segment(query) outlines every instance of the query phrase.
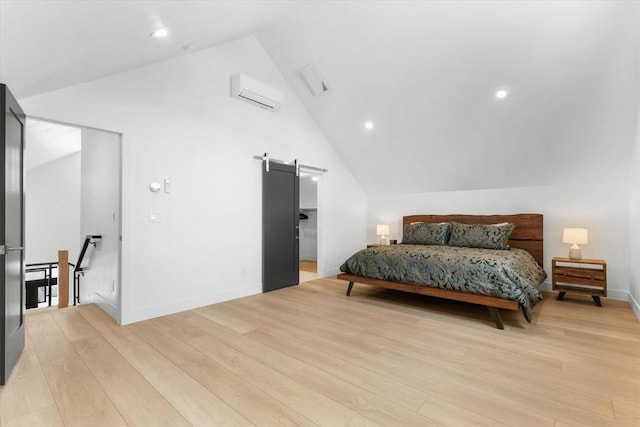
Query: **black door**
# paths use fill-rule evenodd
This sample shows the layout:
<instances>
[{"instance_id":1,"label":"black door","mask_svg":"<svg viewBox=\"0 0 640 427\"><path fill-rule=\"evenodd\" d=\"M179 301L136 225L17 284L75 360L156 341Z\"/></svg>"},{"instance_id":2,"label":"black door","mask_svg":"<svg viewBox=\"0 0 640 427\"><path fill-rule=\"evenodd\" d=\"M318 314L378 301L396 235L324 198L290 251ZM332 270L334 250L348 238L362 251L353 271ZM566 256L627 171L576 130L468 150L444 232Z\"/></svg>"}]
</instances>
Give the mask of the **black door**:
<instances>
[{"instance_id":1,"label":"black door","mask_svg":"<svg viewBox=\"0 0 640 427\"><path fill-rule=\"evenodd\" d=\"M295 166L266 161L263 164L263 292L266 292L299 284L299 176L297 176Z\"/></svg>"},{"instance_id":2,"label":"black door","mask_svg":"<svg viewBox=\"0 0 640 427\"><path fill-rule=\"evenodd\" d=\"M25 303L24 298L24 191L24 135L25 115L15 99L4 84L0 84L0 110L3 114L0 118L0 162L1 166L0 185L2 192L0 199L0 260L0 277L2 281L0 289L0 317L2 324L0 330L0 385L4 385L22 353L25 341L24 320Z\"/></svg>"}]
</instances>

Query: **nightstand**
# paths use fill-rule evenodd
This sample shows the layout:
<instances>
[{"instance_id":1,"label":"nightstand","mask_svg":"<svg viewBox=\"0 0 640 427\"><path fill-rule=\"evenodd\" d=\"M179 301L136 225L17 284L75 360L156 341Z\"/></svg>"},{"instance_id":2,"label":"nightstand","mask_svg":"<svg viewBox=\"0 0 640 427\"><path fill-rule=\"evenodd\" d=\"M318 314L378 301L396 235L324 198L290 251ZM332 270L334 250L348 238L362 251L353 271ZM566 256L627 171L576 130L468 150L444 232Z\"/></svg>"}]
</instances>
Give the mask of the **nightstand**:
<instances>
[{"instance_id":1,"label":"nightstand","mask_svg":"<svg viewBox=\"0 0 640 427\"><path fill-rule=\"evenodd\" d=\"M597 306L601 306L600 297L607 297L606 261L594 259L584 259L576 260L564 257L554 257L552 260L552 291L559 291L558 300L562 300L567 292L581 294L590 295Z\"/></svg>"}]
</instances>

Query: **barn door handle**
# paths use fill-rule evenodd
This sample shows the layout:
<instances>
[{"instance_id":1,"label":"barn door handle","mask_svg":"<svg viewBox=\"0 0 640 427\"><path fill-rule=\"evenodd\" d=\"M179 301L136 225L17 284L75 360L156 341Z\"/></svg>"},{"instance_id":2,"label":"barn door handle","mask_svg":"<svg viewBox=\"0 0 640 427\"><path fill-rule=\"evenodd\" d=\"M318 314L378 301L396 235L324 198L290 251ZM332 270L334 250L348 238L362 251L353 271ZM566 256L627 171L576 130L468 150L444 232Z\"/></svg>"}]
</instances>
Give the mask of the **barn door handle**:
<instances>
[{"instance_id":1,"label":"barn door handle","mask_svg":"<svg viewBox=\"0 0 640 427\"><path fill-rule=\"evenodd\" d=\"M23 250L25 248L21 247L12 247L8 245L6 245L6 252L13 251Z\"/></svg>"}]
</instances>

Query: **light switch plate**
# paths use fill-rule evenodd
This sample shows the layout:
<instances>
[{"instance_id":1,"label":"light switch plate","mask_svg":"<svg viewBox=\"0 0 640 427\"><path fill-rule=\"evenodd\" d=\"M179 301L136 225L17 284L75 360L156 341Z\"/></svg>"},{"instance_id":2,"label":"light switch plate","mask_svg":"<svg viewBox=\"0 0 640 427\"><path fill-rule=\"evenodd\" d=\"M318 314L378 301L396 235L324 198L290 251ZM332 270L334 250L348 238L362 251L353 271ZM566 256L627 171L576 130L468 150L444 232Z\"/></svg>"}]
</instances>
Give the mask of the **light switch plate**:
<instances>
[{"instance_id":1,"label":"light switch plate","mask_svg":"<svg viewBox=\"0 0 640 427\"><path fill-rule=\"evenodd\" d=\"M154 222L158 223L161 222L160 213L161 212L155 211L150 211L149 214L149 222Z\"/></svg>"},{"instance_id":2,"label":"light switch plate","mask_svg":"<svg viewBox=\"0 0 640 427\"><path fill-rule=\"evenodd\" d=\"M172 184L171 180L167 179L164 179L164 192L167 193L171 193L172 189Z\"/></svg>"}]
</instances>

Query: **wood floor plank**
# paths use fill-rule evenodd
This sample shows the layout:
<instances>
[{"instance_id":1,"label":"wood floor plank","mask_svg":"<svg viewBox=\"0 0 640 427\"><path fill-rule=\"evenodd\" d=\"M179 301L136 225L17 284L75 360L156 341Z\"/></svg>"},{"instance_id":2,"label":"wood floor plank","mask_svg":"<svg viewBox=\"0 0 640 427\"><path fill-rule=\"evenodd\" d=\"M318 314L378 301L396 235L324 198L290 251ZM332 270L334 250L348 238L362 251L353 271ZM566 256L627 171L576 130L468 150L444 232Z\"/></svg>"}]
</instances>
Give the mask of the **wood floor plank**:
<instances>
[{"instance_id":1,"label":"wood floor plank","mask_svg":"<svg viewBox=\"0 0 640 427\"><path fill-rule=\"evenodd\" d=\"M16 366L9 382L4 387L0 388L0 425L4 425L11 421L18 419L29 420L28 414L32 411L38 411L55 406L53 397L42 369L30 339L27 333L24 351Z\"/></svg>"},{"instance_id":2,"label":"wood floor plank","mask_svg":"<svg viewBox=\"0 0 640 427\"><path fill-rule=\"evenodd\" d=\"M336 401L342 402L347 408L358 413L362 416L382 425L397 426L414 426L418 427L433 426L443 425L417 412L408 410L374 394L366 391L348 382L313 367L309 367L293 375L301 384L318 391Z\"/></svg>"},{"instance_id":3,"label":"wood floor plank","mask_svg":"<svg viewBox=\"0 0 640 427\"><path fill-rule=\"evenodd\" d=\"M540 377L531 377L530 373L523 370L521 356L516 353L510 353L498 350L490 351L486 350L482 351L472 350L465 355L465 360L482 370L481 372L491 372L492 377L497 374L501 376L501 382L515 388L527 383L527 387L536 386L547 389L545 395L551 398L583 409L587 411L592 411L610 417L614 416L611 400L607 397L601 397L595 393L586 393L566 385L567 381L562 372L552 370L552 375L540 375ZM544 365L530 364L526 369L534 369L541 373L547 369Z\"/></svg>"},{"instance_id":4,"label":"wood floor plank","mask_svg":"<svg viewBox=\"0 0 640 427\"><path fill-rule=\"evenodd\" d=\"M256 328L255 326L235 317L226 315L219 310L216 310L214 306L210 306L195 310L194 312L218 324L241 334L252 331Z\"/></svg>"},{"instance_id":5,"label":"wood floor plank","mask_svg":"<svg viewBox=\"0 0 640 427\"><path fill-rule=\"evenodd\" d=\"M116 349L133 341L137 341L135 334L128 329L120 326L116 324L115 320L95 304L77 305L77 312Z\"/></svg>"},{"instance_id":6,"label":"wood floor plank","mask_svg":"<svg viewBox=\"0 0 640 427\"><path fill-rule=\"evenodd\" d=\"M372 421L366 418L361 416L357 416L357 417L350 421L350 423L346 426L349 427L383 427L383 426Z\"/></svg>"},{"instance_id":7,"label":"wood floor plank","mask_svg":"<svg viewBox=\"0 0 640 427\"><path fill-rule=\"evenodd\" d=\"M462 407L459 405L452 404L432 396L420 409L418 412L444 424L448 425L471 426L484 426L488 427L501 426L507 426L507 424L500 422L495 419L486 417Z\"/></svg>"},{"instance_id":8,"label":"wood floor plank","mask_svg":"<svg viewBox=\"0 0 640 427\"><path fill-rule=\"evenodd\" d=\"M346 424L357 415L342 405L328 398L324 395L295 381L288 376L283 374L228 346L210 336L206 336L193 340L193 345L219 364L240 377L247 378L249 383L273 397L294 410L302 414L318 425L329 427Z\"/></svg>"},{"instance_id":9,"label":"wood floor plank","mask_svg":"<svg viewBox=\"0 0 640 427\"><path fill-rule=\"evenodd\" d=\"M60 414L56 405L52 404L43 408L32 408L20 416L2 421L0 425L4 427L27 427L38 426L61 427L65 425L61 419Z\"/></svg>"},{"instance_id":10,"label":"wood floor plank","mask_svg":"<svg viewBox=\"0 0 640 427\"><path fill-rule=\"evenodd\" d=\"M193 425L205 426L210 425L248 426L252 425L248 420L240 415L223 401L212 393L191 377L143 341L132 345L120 347L119 351L145 378L151 384L184 416L187 421Z\"/></svg>"},{"instance_id":11,"label":"wood floor plank","mask_svg":"<svg viewBox=\"0 0 640 427\"><path fill-rule=\"evenodd\" d=\"M285 374L291 374L307 367L306 363L301 360L291 356L286 353L272 348L243 335L240 335L220 326L199 317L192 317L188 318L181 316L178 320L183 322L184 327L190 327L194 330L202 331L205 336L211 336L229 346L244 354L251 355L268 366L272 366L279 372Z\"/></svg>"},{"instance_id":12,"label":"wood floor plank","mask_svg":"<svg viewBox=\"0 0 640 427\"><path fill-rule=\"evenodd\" d=\"M100 334L92 325L85 321L78 310L59 310L51 313L51 316L70 341L72 342L87 338L99 336Z\"/></svg>"},{"instance_id":13,"label":"wood floor plank","mask_svg":"<svg viewBox=\"0 0 640 427\"><path fill-rule=\"evenodd\" d=\"M113 404L106 394L98 381L91 373L66 336L60 329L50 313L29 317L27 324L27 329L37 354L49 387L59 410L61 418L65 424L72 424L96 414L111 409Z\"/></svg>"},{"instance_id":14,"label":"wood floor plank","mask_svg":"<svg viewBox=\"0 0 640 427\"><path fill-rule=\"evenodd\" d=\"M176 329L177 322L173 321L168 318L163 318L142 322L127 326L127 328L157 350L169 360L178 365L187 361L200 358L201 354L192 347L185 343L186 339L204 335L199 333L196 335L189 335L186 328ZM176 338L181 335L182 339Z\"/></svg>"},{"instance_id":15,"label":"wood floor plank","mask_svg":"<svg viewBox=\"0 0 640 427\"><path fill-rule=\"evenodd\" d=\"M0 389L0 424L10 426L33 425L53 426L198 425L330 425L350 427L412 425L636 426L640 424L640 323L626 302L603 300L603 307L595 307L588 297L556 301L552 292L534 308L532 324L526 323L519 312L504 313L505 330L494 329L483 307L358 285L351 297L344 296L346 284L334 279L319 279L293 287L230 301L122 327L98 307L90 304L61 310L39 310L28 313L26 349L7 385Z\"/></svg>"},{"instance_id":16,"label":"wood floor plank","mask_svg":"<svg viewBox=\"0 0 640 427\"><path fill-rule=\"evenodd\" d=\"M262 343L279 349L309 364L330 374L341 378L370 392L394 402L399 405L414 410L419 410L429 398L430 396L420 390L405 385L401 382L392 380L375 372L371 367L358 365L326 353L319 352L312 347L304 346L290 339L262 330L257 330L248 334L250 338Z\"/></svg>"},{"instance_id":17,"label":"wood floor plank","mask_svg":"<svg viewBox=\"0 0 640 427\"><path fill-rule=\"evenodd\" d=\"M85 427L89 426L94 427L127 427L127 424L114 406L110 406L102 410L95 412L84 418L78 420L72 423L66 424L69 427Z\"/></svg>"},{"instance_id":18,"label":"wood floor plank","mask_svg":"<svg viewBox=\"0 0 640 427\"><path fill-rule=\"evenodd\" d=\"M119 412L128 424L144 426L153 425L190 425L178 411L154 388L148 383L140 373L101 336L79 340L72 344L115 405Z\"/></svg>"},{"instance_id":19,"label":"wood floor plank","mask_svg":"<svg viewBox=\"0 0 640 427\"><path fill-rule=\"evenodd\" d=\"M635 405L614 401L613 402L614 411L617 419L621 419L627 421L640 425L640 399L638 399Z\"/></svg>"},{"instance_id":20,"label":"wood floor plank","mask_svg":"<svg viewBox=\"0 0 640 427\"><path fill-rule=\"evenodd\" d=\"M234 374L210 359L204 358L197 360L191 360L182 364L181 368L195 378L208 389L222 399L257 426L313 426L317 425L304 416L254 386L249 382Z\"/></svg>"},{"instance_id":21,"label":"wood floor plank","mask_svg":"<svg viewBox=\"0 0 640 427\"><path fill-rule=\"evenodd\" d=\"M161 354L225 402L255 425L316 425L309 420L267 394L255 388L248 382L211 360L204 354L185 342L205 335L196 329L183 323L184 319L203 317L188 313L181 313L174 315L139 323L128 327L150 344ZM179 335L182 339L175 338L172 333Z\"/></svg>"},{"instance_id":22,"label":"wood floor plank","mask_svg":"<svg viewBox=\"0 0 640 427\"><path fill-rule=\"evenodd\" d=\"M317 273L317 261L313 260L300 260L299 263L299 269L303 271L314 273Z\"/></svg>"}]
</instances>

